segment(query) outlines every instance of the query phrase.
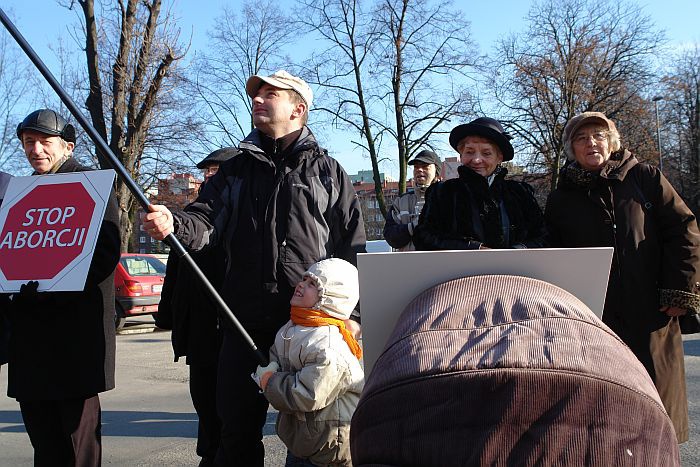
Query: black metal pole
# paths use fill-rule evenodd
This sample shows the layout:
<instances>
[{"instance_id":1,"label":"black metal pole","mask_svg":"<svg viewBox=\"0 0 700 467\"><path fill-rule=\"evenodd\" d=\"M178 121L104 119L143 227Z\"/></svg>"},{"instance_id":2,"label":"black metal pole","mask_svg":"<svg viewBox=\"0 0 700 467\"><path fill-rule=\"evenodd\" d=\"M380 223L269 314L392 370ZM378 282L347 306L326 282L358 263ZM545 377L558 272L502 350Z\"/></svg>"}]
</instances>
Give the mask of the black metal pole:
<instances>
[{"instance_id":1,"label":"black metal pole","mask_svg":"<svg viewBox=\"0 0 700 467\"><path fill-rule=\"evenodd\" d=\"M112 152L109 146L87 119L75 103L58 82L43 62L14 25L1 7L0 9L0 20L10 34L58 95L62 101L80 124L98 148L107 158L109 163L136 198L145 211L150 211L150 203L140 188L132 178L116 156ZM229 320L240 333L250 346L261 365L267 365L267 359L260 351L252 339L195 262L175 236L171 233L164 240L176 253L179 259L184 259L190 266L212 297Z\"/></svg>"}]
</instances>

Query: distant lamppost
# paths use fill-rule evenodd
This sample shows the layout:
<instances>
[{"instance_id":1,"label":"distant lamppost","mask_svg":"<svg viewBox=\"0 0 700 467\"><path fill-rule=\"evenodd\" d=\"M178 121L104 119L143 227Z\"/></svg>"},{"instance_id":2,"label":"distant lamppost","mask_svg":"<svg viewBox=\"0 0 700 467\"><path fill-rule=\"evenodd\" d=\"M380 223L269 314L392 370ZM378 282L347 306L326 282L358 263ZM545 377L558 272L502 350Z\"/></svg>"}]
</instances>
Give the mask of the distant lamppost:
<instances>
[{"instance_id":1,"label":"distant lamppost","mask_svg":"<svg viewBox=\"0 0 700 467\"><path fill-rule=\"evenodd\" d=\"M663 169L663 160L661 150L660 133L659 116L658 105L658 101L665 99L663 96L656 96L651 100L654 102L656 118L657 145L659 161L658 167L661 172Z\"/></svg>"}]
</instances>

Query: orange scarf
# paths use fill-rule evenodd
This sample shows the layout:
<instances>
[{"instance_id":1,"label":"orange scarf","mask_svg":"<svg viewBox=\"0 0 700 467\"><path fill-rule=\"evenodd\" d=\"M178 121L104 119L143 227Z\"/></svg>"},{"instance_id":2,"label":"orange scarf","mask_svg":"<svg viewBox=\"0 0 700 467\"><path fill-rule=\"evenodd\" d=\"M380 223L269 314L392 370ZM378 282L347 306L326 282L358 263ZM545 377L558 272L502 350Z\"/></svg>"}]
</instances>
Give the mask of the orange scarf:
<instances>
[{"instance_id":1,"label":"orange scarf","mask_svg":"<svg viewBox=\"0 0 700 467\"><path fill-rule=\"evenodd\" d=\"M362 357L362 349L357 341L346 327L342 320L332 317L321 311L308 308L304 308L291 306L291 321L295 324L310 327L315 327L328 325L337 326L343 338L348 345L352 353L359 359Z\"/></svg>"}]
</instances>

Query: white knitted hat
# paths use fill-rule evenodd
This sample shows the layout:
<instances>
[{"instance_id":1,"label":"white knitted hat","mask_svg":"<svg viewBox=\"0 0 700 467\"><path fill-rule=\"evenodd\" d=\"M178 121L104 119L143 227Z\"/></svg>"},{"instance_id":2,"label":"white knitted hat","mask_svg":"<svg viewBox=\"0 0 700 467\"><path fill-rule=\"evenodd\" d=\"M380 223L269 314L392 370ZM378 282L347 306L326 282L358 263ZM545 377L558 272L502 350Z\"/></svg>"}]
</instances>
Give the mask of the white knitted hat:
<instances>
[{"instance_id":1,"label":"white knitted hat","mask_svg":"<svg viewBox=\"0 0 700 467\"><path fill-rule=\"evenodd\" d=\"M355 266L344 260L337 258L330 258L314 264L304 273L304 277L310 277L318 286L320 301L313 307L339 319L348 319L359 299L359 287L358 272Z\"/></svg>"}]
</instances>

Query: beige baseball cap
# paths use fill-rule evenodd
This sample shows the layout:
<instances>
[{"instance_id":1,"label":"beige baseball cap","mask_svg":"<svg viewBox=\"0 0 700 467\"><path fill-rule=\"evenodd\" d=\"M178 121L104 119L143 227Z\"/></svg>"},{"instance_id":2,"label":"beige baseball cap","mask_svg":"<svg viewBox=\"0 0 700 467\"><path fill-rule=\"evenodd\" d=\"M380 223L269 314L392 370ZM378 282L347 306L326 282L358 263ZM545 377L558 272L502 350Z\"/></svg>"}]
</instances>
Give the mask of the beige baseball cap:
<instances>
[{"instance_id":1,"label":"beige baseball cap","mask_svg":"<svg viewBox=\"0 0 700 467\"><path fill-rule=\"evenodd\" d=\"M597 112L587 111L589 112L584 112L573 117L567 122L563 131L563 142L569 142L577 130L583 125L591 123L599 123L610 131L616 131L616 125L601 112Z\"/></svg>"},{"instance_id":2,"label":"beige baseball cap","mask_svg":"<svg viewBox=\"0 0 700 467\"><path fill-rule=\"evenodd\" d=\"M269 76L263 76L255 75L250 77L246 83L246 92L253 99L264 82L279 89L284 89L293 90L301 96L309 108L312 104L313 92L306 82L300 78L292 75L284 70L279 70Z\"/></svg>"}]
</instances>

